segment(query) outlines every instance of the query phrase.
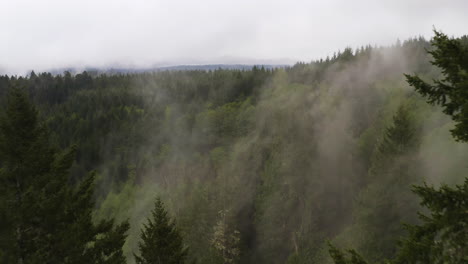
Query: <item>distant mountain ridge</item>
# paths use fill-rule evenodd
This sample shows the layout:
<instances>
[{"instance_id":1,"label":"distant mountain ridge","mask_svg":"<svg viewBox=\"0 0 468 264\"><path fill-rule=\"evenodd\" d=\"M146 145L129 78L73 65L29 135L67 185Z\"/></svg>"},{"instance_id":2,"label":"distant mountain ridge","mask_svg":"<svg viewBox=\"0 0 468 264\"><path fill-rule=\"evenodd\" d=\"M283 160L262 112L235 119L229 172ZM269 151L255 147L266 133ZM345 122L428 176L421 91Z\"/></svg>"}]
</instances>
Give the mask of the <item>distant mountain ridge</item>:
<instances>
[{"instance_id":1,"label":"distant mountain ridge","mask_svg":"<svg viewBox=\"0 0 468 264\"><path fill-rule=\"evenodd\" d=\"M138 73L150 72L173 71L211 71L220 69L233 70L251 70L254 66L261 68L269 69L284 68L292 66L288 64L208 64L192 65L189 64L185 65L162 66L148 67L139 68L123 67L96 67L74 68L64 68L49 70L50 73L54 74L61 74L66 71L74 74L86 71L91 74L115 74Z\"/></svg>"}]
</instances>

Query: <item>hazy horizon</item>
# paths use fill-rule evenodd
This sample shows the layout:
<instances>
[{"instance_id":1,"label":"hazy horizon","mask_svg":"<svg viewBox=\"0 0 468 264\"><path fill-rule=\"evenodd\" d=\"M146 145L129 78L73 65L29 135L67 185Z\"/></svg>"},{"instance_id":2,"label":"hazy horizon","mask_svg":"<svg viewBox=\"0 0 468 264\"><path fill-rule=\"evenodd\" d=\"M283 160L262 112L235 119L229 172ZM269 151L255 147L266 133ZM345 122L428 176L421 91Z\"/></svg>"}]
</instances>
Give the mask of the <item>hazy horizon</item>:
<instances>
[{"instance_id":1,"label":"hazy horizon","mask_svg":"<svg viewBox=\"0 0 468 264\"><path fill-rule=\"evenodd\" d=\"M355 48L365 45L390 45L397 41L420 36L431 39L433 26L449 35L458 36L464 34L464 25L468 24L468 2L460 0L445 1L442 5L439 1L380 1L360 0L351 2L342 0L324 1L240 1L155 1L64 1L48 0L44 1L2 0L5 5L0 17L0 27L4 41L0 42L0 74L23 74L31 70L42 71L65 68L84 68L88 67L107 68L140 68L181 65L228 64L286 64L323 58L347 47Z\"/></svg>"}]
</instances>

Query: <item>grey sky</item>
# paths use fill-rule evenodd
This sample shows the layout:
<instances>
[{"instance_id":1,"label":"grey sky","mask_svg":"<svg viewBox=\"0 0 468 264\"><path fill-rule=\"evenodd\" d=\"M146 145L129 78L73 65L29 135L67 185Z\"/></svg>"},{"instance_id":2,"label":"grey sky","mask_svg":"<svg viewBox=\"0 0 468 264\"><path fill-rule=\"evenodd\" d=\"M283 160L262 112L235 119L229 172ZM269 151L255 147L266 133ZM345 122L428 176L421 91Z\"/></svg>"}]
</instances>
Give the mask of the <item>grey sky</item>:
<instances>
[{"instance_id":1,"label":"grey sky","mask_svg":"<svg viewBox=\"0 0 468 264\"><path fill-rule=\"evenodd\" d=\"M368 44L391 44L398 38L402 40L414 36L422 35L430 38L433 25L450 35L459 36L468 33L468 0L333 0L325 1L287 0L282 1L268 0L186 0L0 0L0 73L22 73L32 69L39 71L53 68L93 66L100 67L111 66L135 66L142 67L165 64L244 63L276 63L300 60L305 61L325 56L348 46L355 47Z\"/></svg>"}]
</instances>

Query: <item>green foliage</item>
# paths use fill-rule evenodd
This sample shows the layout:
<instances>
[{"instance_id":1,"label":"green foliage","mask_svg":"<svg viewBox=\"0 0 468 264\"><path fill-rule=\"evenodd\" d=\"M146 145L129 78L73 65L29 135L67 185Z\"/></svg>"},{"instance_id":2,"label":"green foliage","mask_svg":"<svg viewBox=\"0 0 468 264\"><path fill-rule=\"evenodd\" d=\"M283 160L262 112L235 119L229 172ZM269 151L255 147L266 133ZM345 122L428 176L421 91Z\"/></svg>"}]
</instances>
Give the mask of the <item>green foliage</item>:
<instances>
[{"instance_id":1,"label":"green foliage","mask_svg":"<svg viewBox=\"0 0 468 264\"><path fill-rule=\"evenodd\" d=\"M420 214L422 225L406 225L410 236L404 239L394 263L464 263L468 260L466 256L468 236L468 178L465 177L465 185L457 185L454 189L444 185L438 190L428 186L415 186L413 190L422 200L421 204L428 208L431 213L430 217ZM452 133L455 139L462 141L468 141L468 124L465 113L468 98L466 92L468 85L468 46L460 39L451 39L441 32L434 31L436 35L431 42L436 49L429 52L434 58L433 64L441 69L444 76L443 80L436 80L434 85L427 84L418 77L406 75L408 81L419 93L428 98L429 103L441 105L445 113L451 116L456 123Z\"/></svg>"},{"instance_id":2,"label":"green foliage","mask_svg":"<svg viewBox=\"0 0 468 264\"><path fill-rule=\"evenodd\" d=\"M457 264L466 263L468 260L467 252L468 248L468 179L466 177L463 185L458 185L454 188L444 185L437 190L433 187L425 185L423 186L415 186L413 190L422 200L421 204L429 209L430 215L419 214L422 223L419 225L406 225L410 235L402 240L398 254L394 263L402 264L411 263L452 263Z\"/></svg>"},{"instance_id":3,"label":"green foliage","mask_svg":"<svg viewBox=\"0 0 468 264\"><path fill-rule=\"evenodd\" d=\"M468 96L467 92L468 86L468 45L460 39L453 39L442 33L434 30L435 35L431 42L435 49L429 51L433 58L432 64L440 68L443 74L443 78L439 80L435 80L433 85L428 83L417 76L406 75L408 83L415 88L417 92L426 97L429 103L442 106L444 113L450 115L455 122L455 128L451 131L456 140L464 141L468 141L468 124L466 121L468 114Z\"/></svg>"},{"instance_id":4,"label":"green foliage","mask_svg":"<svg viewBox=\"0 0 468 264\"><path fill-rule=\"evenodd\" d=\"M349 259L346 255L347 254L342 252L331 244L329 244L329 253L333 260L335 264L365 264L369 263L367 262L354 250L348 250Z\"/></svg>"},{"instance_id":5,"label":"green foliage","mask_svg":"<svg viewBox=\"0 0 468 264\"><path fill-rule=\"evenodd\" d=\"M392 124L389 127L385 129L383 137L377 148L371 171L371 173L379 173L378 170L385 170L389 167L393 166L392 161L401 156L409 155L413 151L418 147L419 143L418 130L415 126L413 120L411 120L410 111L407 106L401 105L393 116Z\"/></svg>"},{"instance_id":6,"label":"green foliage","mask_svg":"<svg viewBox=\"0 0 468 264\"><path fill-rule=\"evenodd\" d=\"M425 206L430 212L429 217L419 212L419 217L422 223L415 225L406 224L405 226L409 233L408 237L402 239L394 258L390 263L466 263L468 259L466 255L468 236L468 178L465 177L464 185L458 185L453 188L443 184L438 190L427 185L415 186L413 190L422 200L421 205ZM451 115L456 124L451 134L458 140L467 142L468 128L464 112L466 112L466 91L468 79L466 73L468 66L468 48L460 40L450 39L442 33L435 31L436 35L432 41L436 49L429 52L434 58L433 64L441 68L444 78L440 81L435 81L436 85L429 85L416 76L406 75L408 83L415 87L417 91L428 98L429 103L442 105L444 113ZM354 250L350 250L351 258L347 259L341 251L330 245L330 255L335 263L366 263ZM391 152L396 152L394 148L384 147ZM388 139L392 138L391 134L387 134ZM379 248L373 250L380 253ZM399 138L403 138L399 132L394 134L400 134ZM394 119L396 123L400 119ZM399 130L390 129L394 132ZM387 145L386 140L383 145Z\"/></svg>"},{"instance_id":7,"label":"green foliage","mask_svg":"<svg viewBox=\"0 0 468 264\"><path fill-rule=\"evenodd\" d=\"M184 247L181 236L174 221L171 221L165 208L160 198L157 198L154 205L154 208L151 213L151 218L147 218L147 223L145 223L141 232L141 242L139 242L139 247L140 255L135 255L136 263L147 264L178 264L186 262L187 254L187 248Z\"/></svg>"},{"instance_id":8,"label":"green foliage","mask_svg":"<svg viewBox=\"0 0 468 264\"><path fill-rule=\"evenodd\" d=\"M256 67L251 70L175 71L131 74L65 73L61 75L35 73L25 77L0 76L0 97L5 97L6 87L13 85L24 87L50 132L50 144L63 148L76 144L76 158L69 168L67 183L76 187L68 191L86 190L86 201L96 201L95 210L81 209L72 212L93 215L96 239L104 239L99 243L91 242L87 246L97 245L104 250L109 225L106 219L129 220L130 230L123 251L131 264L134 259L131 253L137 251L141 225L151 208L154 192L163 197L167 207L177 220L177 225L184 242L190 249L185 260L211 264L224 263L221 252L213 247L213 236L217 232L219 245L233 237L236 253L232 259L240 263L329 263L325 240L330 240L341 247L356 247L370 262L394 254L396 238L404 233L398 222L416 220L417 196L410 192L408 185L425 180L435 184L450 178L450 183L460 182L467 171L463 164L468 156L468 149L455 142L444 131L453 124L427 104L410 90L401 75L402 71L412 71L424 78L440 78L440 73L430 64L425 49L431 44L420 37L386 48L367 46L355 50L347 49L330 58L273 70ZM9 214L5 214L9 199L0 201L0 233L9 230ZM94 169L100 171L92 185L86 173ZM72 151L54 155L54 160L62 156L74 157ZM88 232L80 233L78 223L74 232L85 240ZM219 212L227 209L225 222L220 222ZM90 255L111 259L108 255L88 251ZM397 110L400 105L406 105L402 111ZM4 249L15 244L7 242ZM0 246L0 257L5 250Z\"/></svg>"},{"instance_id":9,"label":"green foliage","mask_svg":"<svg viewBox=\"0 0 468 264\"><path fill-rule=\"evenodd\" d=\"M92 221L91 214L94 207L93 198L93 190L94 174L90 174L79 186L76 192L68 182L68 175L77 149L72 148L60 154L52 147L47 138L47 131L39 121L35 107L30 103L25 93L17 88L12 88L8 94L6 108L0 123L0 151L1 161L0 177L1 199L2 232L1 237L2 251L0 257L7 262L30 263L126 263L121 249L129 226L125 223L115 228L112 220L104 221L95 226Z\"/></svg>"},{"instance_id":10,"label":"green foliage","mask_svg":"<svg viewBox=\"0 0 468 264\"><path fill-rule=\"evenodd\" d=\"M400 227L401 222L415 222L415 217L411 217L411 212L417 211L418 207L414 197L406 189L417 180L418 173L417 169L419 165L415 154L418 149L418 130L411 119L409 110L402 106L397 111L393 118L393 122L384 132L384 136L376 150L376 154L369 172L369 183L358 196L354 219L358 228L362 233L362 238L357 247L369 260L374 261L392 257L395 253L397 240L405 233Z\"/></svg>"},{"instance_id":11,"label":"green foliage","mask_svg":"<svg viewBox=\"0 0 468 264\"><path fill-rule=\"evenodd\" d=\"M218 252L221 256L224 264L237 263L240 253L239 247L240 237L240 233L236 230L229 226L226 219L227 215L227 211L222 211L218 213L220 217L219 220L215 226L212 241L212 245Z\"/></svg>"},{"instance_id":12,"label":"green foliage","mask_svg":"<svg viewBox=\"0 0 468 264\"><path fill-rule=\"evenodd\" d=\"M444 185L437 190L433 187L425 185L421 186L416 186L412 189L422 200L421 204L429 209L430 215L418 214L423 224L415 225L404 225L409 232L409 236L401 240L396 257L392 260L387 260L387 263L403 264L432 263L451 263L458 264L464 263L468 260L466 254L468 247L467 240L468 242L468 179L465 179L464 184L455 186L454 188ZM344 253L330 244L329 249L330 254L335 264L359 263L363 264L366 263L360 255L353 250L349 251L351 257L347 259Z\"/></svg>"}]
</instances>

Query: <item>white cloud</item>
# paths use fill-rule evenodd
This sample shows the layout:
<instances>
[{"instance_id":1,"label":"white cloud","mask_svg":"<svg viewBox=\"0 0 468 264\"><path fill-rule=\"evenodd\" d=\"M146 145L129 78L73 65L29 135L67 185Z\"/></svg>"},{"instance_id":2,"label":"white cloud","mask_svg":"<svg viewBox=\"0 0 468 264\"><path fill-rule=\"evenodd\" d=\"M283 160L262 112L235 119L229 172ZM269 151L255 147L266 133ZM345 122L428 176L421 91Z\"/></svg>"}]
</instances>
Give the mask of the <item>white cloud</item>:
<instances>
[{"instance_id":1,"label":"white cloud","mask_svg":"<svg viewBox=\"0 0 468 264\"><path fill-rule=\"evenodd\" d=\"M59 67L78 66L96 66L121 65L146 66L163 63L219 63L265 61L280 61L286 59L306 61L327 55L347 46L354 47L369 44L391 44L398 38L403 39L419 35L430 37L433 25L449 34L458 36L465 34L468 23L468 0L386 0L382 1L364 0L349 1L345 0L316 1L298 0L269 1L239 0L195 0L191 1L171 0L42 0L0 0L0 67L10 73L21 73L30 69L43 70Z\"/></svg>"}]
</instances>

